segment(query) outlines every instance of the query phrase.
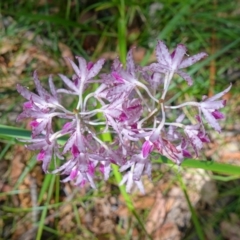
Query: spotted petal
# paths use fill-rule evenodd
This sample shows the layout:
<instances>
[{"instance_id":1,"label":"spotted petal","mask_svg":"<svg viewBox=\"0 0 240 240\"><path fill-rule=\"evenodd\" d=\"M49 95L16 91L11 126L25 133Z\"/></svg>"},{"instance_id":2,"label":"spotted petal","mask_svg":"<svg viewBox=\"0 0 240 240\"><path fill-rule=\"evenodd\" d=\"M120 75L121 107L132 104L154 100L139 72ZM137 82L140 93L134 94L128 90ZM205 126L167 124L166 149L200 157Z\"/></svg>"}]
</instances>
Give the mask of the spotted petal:
<instances>
[{"instance_id":1,"label":"spotted petal","mask_svg":"<svg viewBox=\"0 0 240 240\"><path fill-rule=\"evenodd\" d=\"M89 71L88 75L88 79L90 79L94 77L99 73L102 68L103 65L105 61L105 59L101 59L97 61L92 67Z\"/></svg>"},{"instance_id":2,"label":"spotted petal","mask_svg":"<svg viewBox=\"0 0 240 240\"><path fill-rule=\"evenodd\" d=\"M202 52L200 53L199 53L188 58L183 60L181 63L178 68L180 69L188 67L192 65L197 62L203 58L207 57L208 55L206 53Z\"/></svg>"},{"instance_id":3,"label":"spotted petal","mask_svg":"<svg viewBox=\"0 0 240 240\"><path fill-rule=\"evenodd\" d=\"M209 111L203 108L202 111L204 115L205 118L210 125L211 126L216 130L216 131L221 132L221 128L216 119Z\"/></svg>"},{"instance_id":4,"label":"spotted petal","mask_svg":"<svg viewBox=\"0 0 240 240\"><path fill-rule=\"evenodd\" d=\"M156 55L158 62L167 66L170 66L172 62L171 57L169 51L167 47L164 43L163 41L158 41L156 49Z\"/></svg>"}]
</instances>

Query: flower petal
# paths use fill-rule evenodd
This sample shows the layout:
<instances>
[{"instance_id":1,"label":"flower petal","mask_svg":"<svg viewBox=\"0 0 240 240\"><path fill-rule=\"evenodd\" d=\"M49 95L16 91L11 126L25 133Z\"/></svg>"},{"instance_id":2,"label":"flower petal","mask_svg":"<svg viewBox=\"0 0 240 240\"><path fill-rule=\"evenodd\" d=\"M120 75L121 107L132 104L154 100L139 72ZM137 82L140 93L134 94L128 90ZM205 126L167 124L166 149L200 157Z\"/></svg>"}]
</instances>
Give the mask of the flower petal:
<instances>
[{"instance_id":1,"label":"flower petal","mask_svg":"<svg viewBox=\"0 0 240 240\"><path fill-rule=\"evenodd\" d=\"M232 85L231 83L228 88L227 88L221 92L207 99L209 100L206 101L215 101L217 99L221 98L223 96L231 89Z\"/></svg>"},{"instance_id":2,"label":"flower petal","mask_svg":"<svg viewBox=\"0 0 240 240\"><path fill-rule=\"evenodd\" d=\"M192 78L189 76L191 75L189 75L185 72L179 70L175 72L177 73L177 74L181 76L184 80L186 80L189 86L191 86L193 83Z\"/></svg>"},{"instance_id":3,"label":"flower petal","mask_svg":"<svg viewBox=\"0 0 240 240\"><path fill-rule=\"evenodd\" d=\"M145 164L143 163L139 163L139 162L135 164L133 175L133 180L135 181L139 181L143 173L144 168Z\"/></svg>"},{"instance_id":4,"label":"flower petal","mask_svg":"<svg viewBox=\"0 0 240 240\"><path fill-rule=\"evenodd\" d=\"M217 110L216 110L212 112L212 116L213 115L215 119L224 119L225 118L224 114L220 112Z\"/></svg>"},{"instance_id":5,"label":"flower petal","mask_svg":"<svg viewBox=\"0 0 240 240\"><path fill-rule=\"evenodd\" d=\"M42 86L39 80L37 75L37 71L34 71L33 77L36 88L37 91L40 97L44 99L46 95L48 96L49 94Z\"/></svg>"},{"instance_id":6,"label":"flower petal","mask_svg":"<svg viewBox=\"0 0 240 240\"><path fill-rule=\"evenodd\" d=\"M71 65L74 71L78 77L79 78L81 79L81 72L77 65L69 58L67 58Z\"/></svg>"},{"instance_id":7,"label":"flower petal","mask_svg":"<svg viewBox=\"0 0 240 240\"><path fill-rule=\"evenodd\" d=\"M163 65L170 66L172 62L172 61L169 51L167 47L164 43L163 41L158 41L156 48L156 55L157 59L160 64L165 64Z\"/></svg>"},{"instance_id":8,"label":"flower petal","mask_svg":"<svg viewBox=\"0 0 240 240\"><path fill-rule=\"evenodd\" d=\"M72 134L65 144L63 149L62 154L64 154L70 150L75 142L76 138L76 133Z\"/></svg>"},{"instance_id":9,"label":"flower petal","mask_svg":"<svg viewBox=\"0 0 240 240\"><path fill-rule=\"evenodd\" d=\"M81 81L83 81L83 83L86 79L88 70L87 69L87 63L85 59L81 57L75 57L78 59L80 72L81 72L81 76L79 77L81 77Z\"/></svg>"},{"instance_id":10,"label":"flower petal","mask_svg":"<svg viewBox=\"0 0 240 240\"><path fill-rule=\"evenodd\" d=\"M135 64L133 58L133 51L132 49L130 50L129 51L127 55L127 65L126 63L127 72L131 74L133 76L135 76Z\"/></svg>"},{"instance_id":11,"label":"flower petal","mask_svg":"<svg viewBox=\"0 0 240 240\"><path fill-rule=\"evenodd\" d=\"M142 70L145 71L149 71L161 73L165 73L170 70L170 67L166 65L159 63L153 63L148 66L143 67Z\"/></svg>"},{"instance_id":12,"label":"flower petal","mask_svg":"<svg viewBox=\"0 0 240 240\"><path fill-rule=\"evenodd\" d=\"M103 64L105 63L105 59L101 59L97 61L92 67L89 72L87 77L89 78L87 79L90 79L94 77L99 73L102 68Z\"/></svg>"},{"instance_id":13,"label":"flower petal","mask_svg":"<svg viewBox=\"0 0 240 240\"><path fill-rule=\"evenodd\" d=\"M143 184L141 180L139 181L135 181L135 183L142 194L145 194L145 192Z\"/></svg>"},{"instance_id":14,"label":"flower petal","mask_svg":"<svg viewBox=\"0 0 240 240\"><path fill-rule=\"evenodd\" d=\"M152 151L154 147L151 141L145 141L142 146L142 154L145 159Z\"/></svg>"},{"instance_id":15,"label":"flower petal","mask_svg":"<svg viewBox=\"0 0 240 240\"><path fill-rule=\"evenodd\" d=\"M126 190L129 194L133 185L133 179L132 172L130 171L126 174L128 174L128 177L126 185Z\"/></svg>"},{"instance_id":16,"label":"flower petal","mask_svg":"<svg viewBox=\"0 0 240 240\"><path fill-rule=\"evenodd\" d=\"M199 53L188 58L183 60L181 63L178 68L180 69L188 67L192 65L197 62L203 58L208 56L209 55L203 52L202 52L200 53Z\"/></svg>"},{"instance_id":17,"label":"flower petal","mask_svg":"<svg viewBox=\"0 0 240 240\"><path fill-rule=\"evenodd\" d=\"M25 99L33 101L35 104L36 102L39 103L44 104L44 101L37 95L31 92L26 88L18 84L17 85L17 90Z\"/></svg>"},{"instance_id":18,"label":"flower petal","mask_svg":"<svg viewBox=\"0 0 240 240\"><path fill-rule=\"evenodd\" d=\"M74 83L69 79L65 76L61 74L59 74L60 77L63 81L68 87L76 92L78 92L78 90Z\"/></svg>"},{"instance_id":19,"label":"flower petal","mask_svg":"<svg viewBox=\"0 0 240 240\"><path fill-rule=\"evenodd\" d=\"M126 170L131 167L134 163L130 161L127 161L125 164L120 167L119 172L122 172Z\"/></svg>"},{"instance_id":20,"label":"flower petal","mask_svg":"<svg viewBox=\"0 0 240 240\"><path fill-rule=\"evenodd\" d=\"M200 107L202 108L209 109L219 109L224 107L225 106L225 102L224 100L212 101L208 101L209 99L208 100L200 103Z\"/></svg>"},{"instance_id":21,"label":"flower petal","mask_svg":"<svg viewBox=\"0 0 240 240\"><path fill-rule=\"evenodd\" d=\"M49 76L49 85L52 96L57 100L57 93L54 83L53 84L52 76Z\"/></svg>"},{"instance_id":22,"label":"flower petal","mask_svg":"<svg viewBox=\"0 0 240 240\"><path fill-rule=\"evenodd\" d=\"M209 111L203 108L201 109L203 113L205 118L209 124L211 126L217 131L220 133L221 132L221 128L216 119Z\"/></svg>"},{"instance_id":23,"label":"flower petal","mask_svg":"<svg viewBox=\"0 0 240 240\"><path fill-rule=\"evenodd\" d=\"M186 48L185 45L181 44L178 44L176 48L172 54L172 62L171 67L173 70L177 70L180 64L181 63L184 56L186 52Z\"/></svg>"}]
</instances>

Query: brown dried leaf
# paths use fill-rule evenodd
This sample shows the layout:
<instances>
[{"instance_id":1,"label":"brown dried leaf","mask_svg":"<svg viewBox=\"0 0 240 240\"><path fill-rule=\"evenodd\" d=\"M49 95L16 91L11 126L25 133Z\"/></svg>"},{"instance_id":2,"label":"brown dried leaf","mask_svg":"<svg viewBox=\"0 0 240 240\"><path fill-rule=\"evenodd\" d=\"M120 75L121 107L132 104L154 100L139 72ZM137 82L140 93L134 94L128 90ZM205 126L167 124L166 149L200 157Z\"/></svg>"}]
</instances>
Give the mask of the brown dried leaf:
<instances>
[{"instance_id":1,"label":"brown dried leaf","mask_svg":"<svg viewBox=\"0 0 240 240\"><path fill-rule=\"evenodd\" d=\"M155 197L151 196L141 196L143 197L139 197L134 201L134 205L135 209L147 209L151 207L151 205L152 207L155 201Z\"/></svg>"},{"instance_id":2,"label":"brown dried leaf","mask_svg":"<svg viewBox=\"0 0 240 240\"><path fill-rule=\"evenodd\" d=\"M157 230L164 222L166 215L166 209L165 204L166 206L166 200L164 199L162 194L158 191L156 195L155 202L149 214L147 219L146 228L149 234L150 234Z\"/></svg>"},{"instance_id":3,"label":"brown dried leaf","mask_svg":"<svg viewBox=\"0 0 240 240\"><path fill-rule=\"evenodd\" d=\"M239 222L234 224L234 223L226 221L222 221L224 222L221 222L220 227L222 234L226 239L231 240L239 240L240 238L240 230L239 225L240 227L240 220Z\"/></svg>"},{"instance_id":4,"label":"brown dried leaf","mask_svg":"<svg viewBox=\"0 0 240 240\"><path fill-rule=\"evenodd\" d=\"M171 240L169 239L179 240L181 239L181 235L176 225L172 223L165 223L161 228L157 230L153 237L153 240Z\"/></svg>"},{"instance_id":5,"label":"brown dried leaf","mask_svg":"<svg viewBox=\"0 0 240 240\"><path fill-rule=\"evenodd\" d=\"M72 72L72 67L70 63L67 58L71 59L73 62L74 58L74 57L70 48L66 45L62 43L59 43L58 45L61 52L62 57L64 60L66 65L67 65L69 72Z\"/></svg>"},{"instance_id":6,"label":"brown dried leaf","mask_svg":"<svg viewBox=\"0 0 240 240\"><path fill-rule=\"evenodd\" d=\"M16 146L13 151L15 153L13 158L12 161L12 165L13 167L11 168L10 177L12 186L14 186L14 185L20 176L23 171L24 167L23 159L26 159L27 155L29 156L28 152L24 146L18 145L20 146Z\"/></svg>"},{"instance_id":7,"label":"brown dried leaf","mask_svg":"<svg viewBox=\"0 0 240 240\"><path fill-rule=\"evenodd\" d=\"M1 55L7 53L7 52L11 52L15 50L16 50L16 45L15 47L16 41L12 40L14 39L8 38L2 38L0 42L0 53Z\"/></svg>"}]
</instances>

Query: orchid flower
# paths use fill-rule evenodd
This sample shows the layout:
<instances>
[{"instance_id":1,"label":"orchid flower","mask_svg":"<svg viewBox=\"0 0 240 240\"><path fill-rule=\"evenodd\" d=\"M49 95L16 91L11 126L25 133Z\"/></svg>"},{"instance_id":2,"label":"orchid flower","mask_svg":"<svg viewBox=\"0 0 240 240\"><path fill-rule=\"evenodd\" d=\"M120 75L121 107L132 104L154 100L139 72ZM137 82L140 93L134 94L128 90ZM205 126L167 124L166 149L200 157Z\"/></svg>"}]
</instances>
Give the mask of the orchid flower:
<instances>
[{"instance_id":1,"label":"orchid flower","mask_svg":"<svg viewBox=\"0 0 240 240\"><path fill-rule=\"evenodd\" d=\"M187 51L186 47L182 44L177 45L176 49L171 53L169 51L163 41L158 41L158 43L156 49L156 55L158 62L159 63L154 63L149 66L145 68L151 70L155 72L165 73L169 72L176 73L181 76L184 80L186 80L189 85L193 85L192 79L188 74L180 70L181 69L188 67L192 65L197 62L203 58L204 58L208 55L206 53L202 52L192 56L185 59L183 59L183 58Z\"/></svg>"},{"instance_id":2,"label":"orchid flower","mask_svg":"<svg viewBox=\"0 0 240 240\"><path fill-rule=\"evenodd\" d=\"M94 63L88 62L82 57L76 57L78 64L69 59L74 72L73 76L58 75L63 83L64 88L56 88L51 75L49 79L49 91L44 88L35 70L33 78L37 93L32 93L29 89L18 84L17 91L27 100L23 104L23 110L17 118L17 122L26 119L31 119L30 124L32 132L31 140L20 140L26 142L26 147L32 151L37 151L37 160L42 162L43 171L66 176L62 182L72 181L77 187L83 187L87 184L96 189L95 180L102 178L106 181L111 175L112 165L117 165L123 176L120 185L125 184L129 193L135 184L143 194L144 188L141 176L147 175L151 181L152 160L157 154L162 155L170 159L179 166L186 158L198 156L205 143L209 142L209 136L204 126L203 116L209 125L220 133L221 127L217 120L224 119L224 114L218 111L226 105L226 101L220 99L230 90L231 85L223 91L210 98L204 97L201 102L187 102L176 105L167 106L165 100L174 74L178 74L188 82L189 86L193 84L192 78L181 69L191 66L208 55L204 51L190 57L185 57L187 51L185 45L179 44L171 53L162 41L158 41L156 48L157 63L153 63L147 66L141 67L136 65L133 58L133 48L128 52L125 69L118 58L114 60L110 72L101 73L105 59L100 59ZM192 123L187 119L182 110L185 106L197 108L199 112L196 118L196 123ZM105 132L111 134L112 141L106 142L100 139ZM75 104L70 110L67 106L69 95ZM50 163L56 158L62 159L59 166ZM60 125L54 126L57 119L61 119ZM65 143L60 139L63 135L66 139ZM173 116L178 116L175 120Z\"/></svg>"},{"instance_id":3,"label":"orchid flower","mask_svg":"<svg viewBox=\"0 0 240 240\"><path fill-rule=\"evenodd\" d=\"M204 99L200 104L199 108L202 112L205 118L212 128L213 127L216 131L221 132L221 128L217 120L222 119L224 119L224 115L220 112L218 110L226 105L226 100L217 100L223 96L231 89L232 85L231 84L228 88L217 94L212 97L208 98L204 98Z\"/></svg>"}]
</instances>

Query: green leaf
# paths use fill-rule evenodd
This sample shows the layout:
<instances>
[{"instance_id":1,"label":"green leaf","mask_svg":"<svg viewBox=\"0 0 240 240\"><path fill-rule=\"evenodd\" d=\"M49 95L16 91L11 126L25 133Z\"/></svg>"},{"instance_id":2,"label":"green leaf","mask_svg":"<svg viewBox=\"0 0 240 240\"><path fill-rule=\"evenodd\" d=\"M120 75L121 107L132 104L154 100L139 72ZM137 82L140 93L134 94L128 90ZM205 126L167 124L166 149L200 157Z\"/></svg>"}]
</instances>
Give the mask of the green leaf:
<instances>
[{"instance_id":1,"label":"green leaf","mask_svg":"<svg viewBox=\"0 0 240 240\"><path fill-rule=\"evenodd\" d=\"M184 167L193 168L198 168L211 171L229 175L236 175L240 176L240 166L232 165L228 164L218 163L213 161L199 160L189 159L185 159L181 165L184 169ZM170 160L168 159L162 157L162 158L154 162L160 163L164 163L172 165L176 165Z\"/></svg>"},{"instance_id":2,"label":"green leaf","mask_svg":"<svg viewBox=\"0 0 240 240\"><path fill-rule=\"evenodd\" d=\"M31 131L23 129L10 126L0 124L0 137L4 138L8 137L7 138L23 139L24 139L28 140L31 139ZM66 136L58 139L58 143L60 144L64 144L66 142L67 138Z\"/></svg>"},{"instance_id":3,"label":"green leaf","mask_svg":"<svg viewBox=\"0 0 240 240\"><path fill-rule=\"evenodd\" d=\"M37 233L36 240L38 240L42 239L42 235L45 224L45 220L47 215L48 206L50 202L53 193L54 187L54 185L56 177L55 175L49 175L49 181L47 183L49 187L48 189L48 193L47 198L45 202L44 209L42 211L40 220L38 225L38 229Z\"/></svg>"},{"instance_id":4,"label":"green leaf","mask_svg":"<svg viewBox=\"0 0 240 240\"><path fill-rule=\"evenodd\" d=\"M0 125L0 136L6 137L19 138L26 139L30 139L31 135L31 132L28 130L23 129L9 126L4 125Z\"/></svg>"},{"instance_id":5,"label":"green leaf","mask_svg":"<svg viewBox=\"0 0 240 240\"><path fill-rule=\"evenodd\" d=\"M183 181L182 177L178 174L178 179L180 183L180 187L182 188L184 194L187 201L188 206L191 213L191 217L194 225L195 227L196 233L198 237L198 239L202 240L206 239L204 237L204 233L200 223L196 212L194 208L191 203L187 190L187 188Z\"/></svg>"}]
</instances>

